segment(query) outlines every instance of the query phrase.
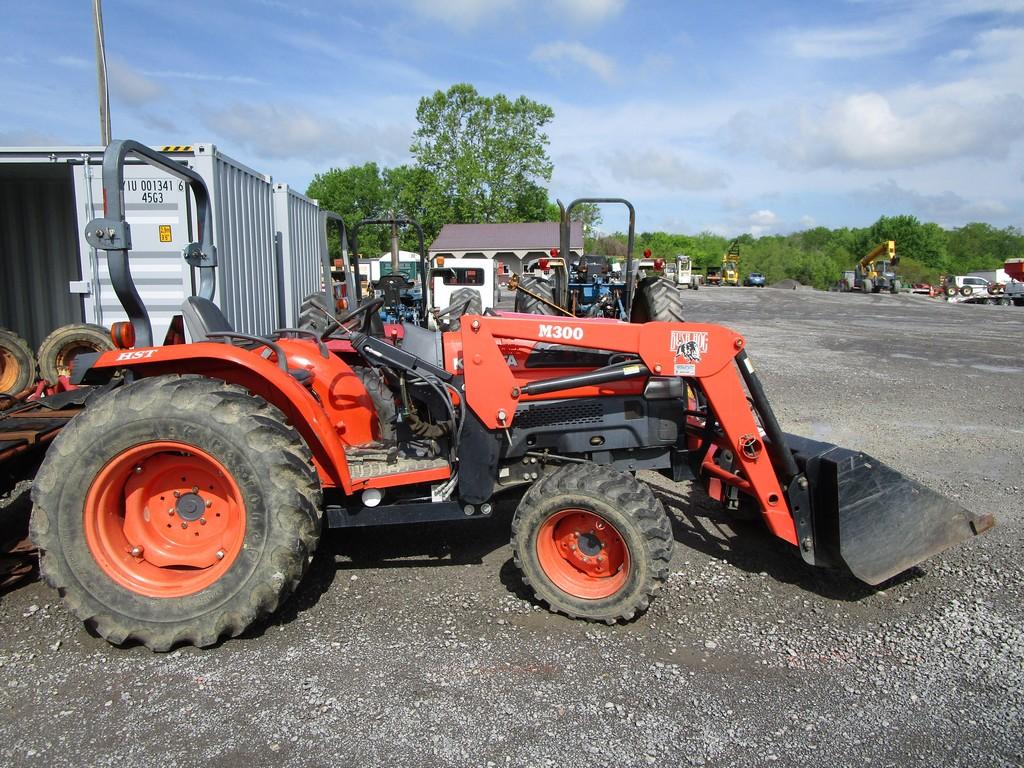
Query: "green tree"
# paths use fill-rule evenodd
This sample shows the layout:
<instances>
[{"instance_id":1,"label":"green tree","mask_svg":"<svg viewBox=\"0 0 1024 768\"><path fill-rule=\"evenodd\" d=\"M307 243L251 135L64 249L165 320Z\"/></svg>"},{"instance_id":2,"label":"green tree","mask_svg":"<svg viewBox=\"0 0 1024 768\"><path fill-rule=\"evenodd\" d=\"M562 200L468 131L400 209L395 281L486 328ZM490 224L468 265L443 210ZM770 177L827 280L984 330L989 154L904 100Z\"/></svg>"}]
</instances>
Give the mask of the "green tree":
<instances>
[{"instance_id":1,"label":"green tree","mask_svg":"<svg viewBox=\"0 0 1024 768\"><path fill-rule=\"evenodd\" d=\"M491 97L481 96L471 84L462 83L419 100L416 116L419 126L415 132L410 150L420 166L432 172L457 222L508 222L523 218L524 212L538 212L536 194L539 182L549 182L553 167L547 152L548 137L542 128L555 117L550 107L521 96L513 101L501 93Z\"/></svg>"},{"instance_id":2,"label":"green tree","mask_svg":"<svg viewBox=\"0 0 1024 768\"><path fill-rule=\"evenodd\" d=\"M371 162L358 166L353 166L343 169L333 168L323 173L315 175L306 192L307 196L318 200L322 209L333 211L341 216L350 230L362 219L379 216L388 208L389 195L384 177L376 163ZM387 240L383 232L373 231L380 228L367 228L365 232L360 232L359 249L365 253L384 250ZM333 259L341 254L335 227L329 227L329 248Z\"/></svg>"}]
</instances>

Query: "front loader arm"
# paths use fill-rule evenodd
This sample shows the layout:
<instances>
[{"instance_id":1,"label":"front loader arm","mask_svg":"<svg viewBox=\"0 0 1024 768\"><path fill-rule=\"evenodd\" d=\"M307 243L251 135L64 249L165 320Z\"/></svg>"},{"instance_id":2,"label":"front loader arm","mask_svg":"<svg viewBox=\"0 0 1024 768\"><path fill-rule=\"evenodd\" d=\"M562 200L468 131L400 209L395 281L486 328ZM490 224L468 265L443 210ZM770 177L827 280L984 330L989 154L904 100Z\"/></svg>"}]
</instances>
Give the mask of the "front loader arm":
<instances>
[{"instance_id":1,"label":"front loader arm","mask_svg":"<svg viewBox=\"0 0 1024 768\"><path fill-rule=\"evenodd\" d=\"M716 426L701 437L720 450L729 450L736 458L735 472L715 465L709 449L702 450L699 474L736 487L757 500L771 532L793 545L798 543L797 528L781 483L793 481L786 467L774 465L787 451L765 450L766 444L743 386L744 378L754 376L752 366L742 375L736 364L748 365L743 336L721 326L702 324L657 322L642 324L613 323L601 320L522 316L465 318L460 328L467 404L489 429L510 429L518 404L557 390L570 397L574 389L587 385L598 386L631 377L679 377L705 394L707 409L704 424L711 418ZM513 339L543 342L636 355L636 360L584 373L545 380L512 371L497 341ZM699 420L689 417L690 434L699 432Z\"/></svg>"}]
</instances>

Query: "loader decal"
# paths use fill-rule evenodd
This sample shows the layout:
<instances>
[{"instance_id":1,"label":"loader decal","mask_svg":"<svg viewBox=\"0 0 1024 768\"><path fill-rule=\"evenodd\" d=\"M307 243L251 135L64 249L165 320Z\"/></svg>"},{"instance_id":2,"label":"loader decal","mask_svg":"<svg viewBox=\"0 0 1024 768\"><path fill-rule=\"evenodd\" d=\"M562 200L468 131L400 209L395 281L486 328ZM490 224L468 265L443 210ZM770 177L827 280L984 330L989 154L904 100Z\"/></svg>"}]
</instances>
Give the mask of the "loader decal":
<instances>
[{"instance_id":1,"label":"loader decal","mask_svg":"<svg viewBox=\"0 0 1024 768\"><path fill-rule=\"evenodd\" d=\"M702 355L708 351L708 332L672 331L671 336L670 346L677 359L678 364L680 357L693 363L700 362Z\"/></svg>"},{"instance_id":2,"label":"loader decal","mask_svg":"<svg viewBox=\"0 0 1024 768\"><path fill-rule=\"evenodd\" d=\"M580 327L544 324L540 324L538 328L538 338L544 338L574 340L582 340L584 335L584 329Z\"/></svg>"}]
</instances>

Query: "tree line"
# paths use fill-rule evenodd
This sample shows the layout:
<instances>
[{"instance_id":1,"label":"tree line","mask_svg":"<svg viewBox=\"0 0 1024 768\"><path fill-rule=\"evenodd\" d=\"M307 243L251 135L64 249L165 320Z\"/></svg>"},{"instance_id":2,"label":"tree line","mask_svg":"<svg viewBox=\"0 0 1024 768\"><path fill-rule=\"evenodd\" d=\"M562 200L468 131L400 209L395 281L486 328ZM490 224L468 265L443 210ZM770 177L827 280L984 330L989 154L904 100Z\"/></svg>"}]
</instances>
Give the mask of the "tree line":
<instances>
[{"instance_id":1,"label":"tree line","mask_svg":"<svg viewBox=\"0 0 1024 768\"><path fill-rule=\"evenodd\" d=\"M558 221L558 209L547 193L553 166L547 151L549 140L543 128L555 117L551 107L522 97L482 96L471 84L462 83L419 100L416 116L417 125L409 148L415 163L388 168L374 163L331 169L315 175L306 192L324 207L341 215L350 227L362 219L380 217L391 211L420 222L428 247L445 223L488 223ZM905 282L935 282L943 274L998 268L1006 259L1024 255L1024 233L1013 226L1001 229L979 222L948 230L910 215L883 216L869 227L833 229L818 227L786 235L739 236L741 273L764 272L769 283L789 277L822 289L833 284L864 255L883 240L895 240L900 258L899 270ZM692 235L642 231L635 241L639 252L649 248L655 257L670 260L681 254L691 255L697 268L719 265L732 240L708 232ZM587 226L586 252L612 256L625 255L625 234L600 235L596 230L601 221L599 207L590 205L575 213ZM373 255L390 249L386 227L367 227L359 232L359 251ZM401 235L401 247L412 251L416 245L414 233L407 231ZM336 256L340 247L332 230L331 251Z\"/></svg>"},{"instance_id":2,"label":"tree line","mask_svg":"<svg viewBox=\"0 0 1024 768\"><path fill-rule=\"evenodd\" d=\"M948 230L930 222L922 222L912 215L881 216L870 227L833 229L818 227L785 235L767 235L756 238L746 233L735 240L739 244L741 273L762 272L769 283L788 278L823 289L835 284L845 270L852 269L859 260L884 240L894 240L899 258L898 272L905 283L937 283L942 274L959 274L1001 267L1006 259L1024 256L1024 232L1014 227L998 228L979 222ZM707 232L692 236L657 232L642 232L637 237L637 250L651 249L653 257L671 259L680 254L689 254L698 268L719 265L733 240ZM625 235L618 233L594 241L593 248L625 253Z\"/></svg>"}]
</instances>

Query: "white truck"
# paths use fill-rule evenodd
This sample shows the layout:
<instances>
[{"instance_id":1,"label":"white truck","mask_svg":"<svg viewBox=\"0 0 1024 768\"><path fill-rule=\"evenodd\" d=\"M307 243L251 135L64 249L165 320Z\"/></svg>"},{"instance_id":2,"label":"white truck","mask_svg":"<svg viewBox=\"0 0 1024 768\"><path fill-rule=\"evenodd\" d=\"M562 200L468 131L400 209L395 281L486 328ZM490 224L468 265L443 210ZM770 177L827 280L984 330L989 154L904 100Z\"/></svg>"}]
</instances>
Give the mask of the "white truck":
<instances>
[{"instance_id":1,"label":"white truck","mask_svg":"<svg viewBox=\"0 0 1024 768\"><path fill-rule=\"evenodd\" d=\"M430 309L441 310L459 302L466 302L472 292L479 295L479 306L474 296L471 305L464 310L455 306L456 314L479 314L495 306L495 262L488 257L467 255L460 257L435 257L431 262L428 278Z\"/></svg>"}]
</instances>

